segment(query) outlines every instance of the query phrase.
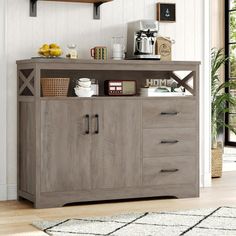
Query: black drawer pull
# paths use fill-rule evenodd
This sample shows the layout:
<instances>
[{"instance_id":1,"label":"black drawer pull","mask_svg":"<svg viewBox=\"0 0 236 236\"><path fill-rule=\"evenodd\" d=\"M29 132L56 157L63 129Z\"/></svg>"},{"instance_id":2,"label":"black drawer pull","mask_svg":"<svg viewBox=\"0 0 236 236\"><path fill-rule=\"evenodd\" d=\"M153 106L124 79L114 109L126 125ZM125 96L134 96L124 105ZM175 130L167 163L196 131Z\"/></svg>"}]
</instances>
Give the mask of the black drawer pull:
<instances>
[{"instance_id":1,"label":"black drawer pull","mask_svg":"<svg viewBox=\"0 0 236 236\"><path fill-rule=\"evenodd\" d=\"M161 144L175 144L179 142L178 140L163 140L162 139Z\"/></svg>"},{"instance_id":2,"label":"black drawer pull","mask_svg":"<svg viewBox=\"0 0 236 236\"><path fill-rule=\"evenodd\" d=\"M89 120L90 116L88 114L84 117L86 117L87 123L87 129L85 133L88 134L90 133L90 118Z\"/></svg>"},{"instance_id":3,"label":"black drawer pull","mask_svg":"<svg viewBox=\"0 0 236 236\"><path fill-rule=\"evenodd\" d=\"M97 114L96 113L95 117L97 121L97 131L96 129L95 134L99 134L99 115Z\"/></svg>"},{"instance_id":4,"label":"black drawer pull","mask_svg":"<svg viewBox=\"0 0 236 236\"><path fill-rule=\"evenodd\" d=\"M159 114L164 115L174 116L179 114L179 112L162 112Z\"/></svg>"},{"instance_id":5,"label":"black drawer pull","mask_svg":"<svg viewBox=\"0 0 236 236\"><path fill-rule=\"evenodd\" d=\"M159 172L166 173L172 173L177 172L180 170L178 169L163 169Z\"/></svg>"}]
</instances>

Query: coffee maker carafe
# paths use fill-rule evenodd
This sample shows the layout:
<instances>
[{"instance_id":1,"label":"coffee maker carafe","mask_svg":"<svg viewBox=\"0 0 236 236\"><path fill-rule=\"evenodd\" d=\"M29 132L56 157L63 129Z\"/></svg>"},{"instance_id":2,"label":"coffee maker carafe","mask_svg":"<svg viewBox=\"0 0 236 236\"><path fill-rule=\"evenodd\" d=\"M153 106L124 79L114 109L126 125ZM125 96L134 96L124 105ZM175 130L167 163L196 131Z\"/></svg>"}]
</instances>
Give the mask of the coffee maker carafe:
<instances>
[{"instance_id":1,"label":"coffee maker carafe","mask_svg":"<svg viewBox=\"0 0 236 236\"><path fill-rule=\"evenodd\" d=\"M153 37L152 35L151 37L149 32L142 32L140 31L137 36L136 39L136 46L135 53L136 55L141 54L141 55L150 54L152 55L155 54L155 49L154 47L156 40L153 33Z\"/></svg>"},{"instance_id":2,"label":"coffee maker carafe","mask_svg":"<svg viewBox=\"0 0 236 236\"><path fill-rule=\"evenodd\" d=\"M139 20L141 21L132 22L128 23L128 30L127 51L127 59L160 59L160 55L155 55L156 42L156 38L159 28L158 22L153 20Z\"/></svg>"}]
</instances>

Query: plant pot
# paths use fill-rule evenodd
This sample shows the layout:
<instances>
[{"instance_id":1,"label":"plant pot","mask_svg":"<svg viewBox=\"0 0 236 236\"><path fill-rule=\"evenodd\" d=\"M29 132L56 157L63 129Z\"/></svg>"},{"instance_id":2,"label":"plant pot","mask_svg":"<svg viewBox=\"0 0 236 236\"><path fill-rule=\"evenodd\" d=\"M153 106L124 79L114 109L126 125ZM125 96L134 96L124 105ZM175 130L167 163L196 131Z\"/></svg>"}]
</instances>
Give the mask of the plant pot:
<instances>
[{"instance_id":1,"label":"plant pot","mask_svg":"<svg viewBox=\"0 0 236 236\"><path fill-rule=\"evenodd\" d=\"M222 177L222 173L223 157L222 159L223 155L223 146L221 142L218 142L217 144L217 148L212 149L212 178L218 178Z\"/></svg>"}]
</instances>

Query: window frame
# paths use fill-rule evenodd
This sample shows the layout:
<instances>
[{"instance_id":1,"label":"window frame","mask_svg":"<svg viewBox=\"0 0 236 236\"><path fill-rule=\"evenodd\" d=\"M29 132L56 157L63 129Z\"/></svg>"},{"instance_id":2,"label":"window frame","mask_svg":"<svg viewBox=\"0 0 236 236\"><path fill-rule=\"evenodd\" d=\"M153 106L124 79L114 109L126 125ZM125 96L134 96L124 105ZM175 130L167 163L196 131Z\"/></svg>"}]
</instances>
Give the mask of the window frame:
<instances>
[{"instance_id":1,"label":"window frame","mask_svg":"<svg viewBox=\"0 0 236 236\"><path fill-rule=\"evenodd\" d=\"M236 42L230 42L230 13L232 12L236 12L236 8L231 10L230 7L230 0L226 0L228 1L225 1L225 56L228 58L230 55L230 45L236 45ZM225 141L225 145L228 146L236 146L236 142L231 141L230 138L230 132L228 128L226 126L224 130ZM232 78L230 76L230 63L228 59L225 64L225 82L227 82L234 78ZM236 116L236 113L226 113L225 116L225 123L228 124L229 124L230 120L230 116L231 114L235 114ZM225 88L225 93L229 93L230 92L229 88ZM227 103L226 105L228 109L229 108L229 104Z\"/></svg>"}]
</instances>

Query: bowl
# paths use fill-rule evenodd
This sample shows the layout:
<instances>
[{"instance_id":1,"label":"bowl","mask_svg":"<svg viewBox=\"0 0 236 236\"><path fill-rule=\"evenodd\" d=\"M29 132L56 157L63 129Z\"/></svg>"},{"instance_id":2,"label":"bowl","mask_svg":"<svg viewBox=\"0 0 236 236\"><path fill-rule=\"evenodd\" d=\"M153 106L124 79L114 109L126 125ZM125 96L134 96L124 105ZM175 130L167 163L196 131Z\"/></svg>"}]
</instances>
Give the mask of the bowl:
<instances>
[{"instance_id":1,"label":"bowl","mask_svg":"<svg viewBox=\"0 0 236 236\"><path fill-rule=\"evenodd\" d=\"M79 78L79 81L82 82L89 82L92 81L88 78Z\"/></svg>"},{"instance_id":2,"label":"bowl","mask_svg":"<svg viewBox=\"0 0 236 236\"><path fill-rule=\"evenodd\" d=\"M77 85L75 89L80 90L87 91L91 91L91 86L89 87L84 87Z\"/></svg>"},{"instance_id":3,"label":"bowl","mask_svg":"<svg viewBox=\"0 0 236 236\"><path fill-rule=\"evenodd\" d=\"M87 82L80 81L78 82L79 86L87 88L91 87L91 81L85 81Z\"/></svg>"},{"instance_id":4,"label":"bowl","mask_svg":"<svg viewBox=\"0 0 236 236\"><path fill-rule=\"evenodd\" d=\"M83 90L75 88L74 91L75 89L75 94L79 97L91 97L94 93L95 92L91 90L89 91Z\"/></svg>"}]
</instances>

